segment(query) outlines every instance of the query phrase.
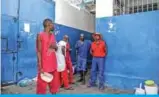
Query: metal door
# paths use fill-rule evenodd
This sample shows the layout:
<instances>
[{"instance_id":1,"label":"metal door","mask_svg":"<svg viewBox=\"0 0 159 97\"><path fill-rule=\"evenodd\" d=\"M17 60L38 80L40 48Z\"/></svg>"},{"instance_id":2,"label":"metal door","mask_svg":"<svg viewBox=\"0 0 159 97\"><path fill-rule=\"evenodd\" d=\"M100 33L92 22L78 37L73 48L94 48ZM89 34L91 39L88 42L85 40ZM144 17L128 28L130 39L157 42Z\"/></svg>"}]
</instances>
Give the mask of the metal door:
<instances>
[{"instance_id":1,"label":"metal door","mask_svg":"<svg viewBox=\"0 0 159 97\"><path fill-rule=\"evenodd\" d=\"M1 56L2 60L1 58L2 63L1 67L2 81L2 85L9 84L16 82L16 70L17 66L16 68L17 58L17 44L16 46L17 38L17 33L18 25L17 27L18 22L16 17L7 15L2 15L2 25L1 42Z\"/></svg>"},{"instance_id":2,"label":"metal door","mask_svg":"<svg viewBox=\"0 0 159 97\"><path fill-rule=\"evenodd\" d=\"M49 18L53 20L54 20L54 14L55 6L53 1L51 0L23 0L23 2L20 2L19 20L19 28L18 39L20 46L18 49L18 72L19 72L23 75L19 76L18 75L18 79L25 78L31 78L36 77L37 71L37 64L36 49L36 45L35 45L37 33L44 30L43 29L42 23L44 19Z\"/></svg>"},{"instance_id":3,"label":"metal door","mask_svg":"<svg viewBox=\"0 0 159 97\"><path fill-rule=\"evenodd\" d=\"M21 3L21 0L3 0L2 4L2 15L1 13L2 19L2 28L1 43L2 51L1 49L2 63L2 68L1 72L2 76L2 84L14 83L16 82L23 77L34 78L36 75L37 66L35 42L36 36L38 32L42 31L43 27L42 28L42 23L45 18L49 18L53 20L55 19L55 3L51 0L23 0ZM6 7L6 5L11 7Z\"/></svg>"}]
</instances>

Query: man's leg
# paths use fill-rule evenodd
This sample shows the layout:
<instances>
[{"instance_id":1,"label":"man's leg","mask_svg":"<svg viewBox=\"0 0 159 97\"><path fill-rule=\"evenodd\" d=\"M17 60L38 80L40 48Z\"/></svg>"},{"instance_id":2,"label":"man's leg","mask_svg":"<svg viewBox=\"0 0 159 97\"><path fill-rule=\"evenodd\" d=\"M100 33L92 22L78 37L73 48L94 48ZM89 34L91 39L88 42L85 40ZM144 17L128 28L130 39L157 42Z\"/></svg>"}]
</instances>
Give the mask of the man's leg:
<instances>
[{"instance_id":1,"label":"man's leg","mask_svg":"<svg viewBox=\"0 0 159 97\"><path fill-rule=\"evenodd\" d=\"M62 80L64 85L64 88L68 88L69 86L68 73L66 68L65 70L61 72L62 76Z\"/></svg>"},{"instance_id":2,"label":"man's leg","mask_svg":"<svg viewBox=\"0 0 159 97\"><path fill-rule=\"evenodd\" d=\"M60 83L59 84L62 89L64 86L64 85L62 77L62 72L59 72L59 81Z\"/></svg>"},{"instance_id":3,"label":"man's leg","mask_svg":"<svg viewBox=\"0 0 159 97\"><path fill-rule=\"evenodd\" d=\"M82 67L83 79L82 85L83 84L85 84L86 80L85 79L87 66L87 62L85 61L88 59L83 58L82 61L82 65L81 63Z\"/></svg>"},{"instance_id":4,"label":"man's leg","mask_svg":"<svg viewBox=\"0 0 159 97\"><path fill-rule=\"evenodd\" d=\"M78 56L77 61L77 71L80 72L81 70L81 66L80 63L81 65L80 60L80 56Z\"/></svg>"},{"instance_id":5,"label":"man's leg","mask_svg":"<svg viewBox=\"0 0 159 97\"><path fill-rule=\"evenodd\" d=\"M71 60L70 59L66 61L67 67L69 71L69 78L68 76L69 80L69 83L73 84L74 83L73 78L73 68Z\"/></svg>"},{"instance_id":6,"label":"man's leg","mask_svg":"<svg viewBox=\"0 0 159 97\"><path fill-rule=\"evenodd\" d=\"M46 82L42 80L40 74L38 74L37 82L36 93L37 94L46 94L46 90L47 84Z\"/></svg>"},{"instance_id":7,"label":"man's leg","mask_svg":"<svg viewBox=\"0 0 159 97\"><path fill-rule=\"evenodd\" d=\"M89 82L89 86L87 87L91 87L96 85L97 75L97 58L93 57L92 62L91 70L91 74Z\"/></svg>"},{"instance_id":8,"label":"man's leg","mask_svg":"<svg viewBox=\"0 0 159 97\"><path fill-rule=\"evenodd\" d=\"M83 73L81 67L82 69L81 65L82 61L80 57L81 56L78 56L77 67L77 69L80 74L80 79L76 81L78 82L82 82L83 80Z\"/></svg>"},{"instance_id":9,"label":"man's leg","mask_svg":"<svg viewBox=\"0 0 159 97\"><path fill-rule=\"evenodd\" d=\"M68 77L68 72L66 68L62 73L61 71L62 75L62 79L64 86L65 89L68 90L74 90L72 89L74 88L70 87Z\"/></svg>"},{"instance_id":10,"label":"man's leg","mask_svg":"<svg viewBox=\"0 0 159 97\"><path fill-rule=\"evenodd\" d=\"M54 76L52 81L53 82L49 83L50 92L53 94L57 94L55 93L59 92L60 85L60 81L59 77L60 79L59 74L57 71L53 71L55 72L52 72L53 76Z\"/></svg>"},{"instance_id":11,"label":"man's leg","mask_svg":"<svg viewBox=\"0 0 159 97\"><path fill-rule=\"evenodd\" d=\"M104 73L105 65L104 67L105 63L104 65L105 60L104 62L105 58L99 58L98 61L99 75L99 89L104 90Z\"/></svg>"}]
</instances>

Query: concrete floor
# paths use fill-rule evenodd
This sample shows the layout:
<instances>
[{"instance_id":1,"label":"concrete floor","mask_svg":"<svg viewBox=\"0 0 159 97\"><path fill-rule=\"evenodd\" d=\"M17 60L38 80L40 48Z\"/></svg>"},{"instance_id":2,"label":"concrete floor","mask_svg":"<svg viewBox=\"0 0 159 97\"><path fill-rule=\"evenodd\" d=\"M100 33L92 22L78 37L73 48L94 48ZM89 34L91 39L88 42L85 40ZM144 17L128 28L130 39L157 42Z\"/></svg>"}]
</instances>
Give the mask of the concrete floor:
<instances>
[{"instance_id":1,"label":"concrete floor","mask_svg":"<svg viewBox=\"0 0 159 97\"><path fill-rule=\"evenodd\" d=\"M60 94L132 94L132 92L128 91L122 91L114 89L108 88L106 88L104 92L99 91L97 88L88 88L84 85L76 84L77 85L73 85L74 89L75 90L68 90L60 89L59 95ZM13 85L11 86L3 87L1 92L3 93L1 94L35 94L36 88L35 89L36 85L34 84L31 85L26 87L21 87ZM49 92L48 93L49 95Z\"/></svg>"},{"instance_id":2,"label":"concrete floor","mask_svg":"<svg viewBox=\"0 0 159 97\"><path fill-rule=\"evenodd\" d=\"M125 91L109 88L108 87L104 90L106 91L99 91L98 88L87 88L87 86L85 85L81 85L81 83L77 83L71 86L75 89L73 90L63 90L65 89L61 88L59 94L133 94L133 92L131 91ZM35 93L36 89L36 85L34 81L32 84L26 87L21 87L14 85L12 85L4 87L1 88L1 93L4 94L35 94L36 92ZM76 78L77 80L77 75ZM49 95L49 90L48 93ZM88 80L88 77L87 78Z\"/></svg>"}]
</instances>

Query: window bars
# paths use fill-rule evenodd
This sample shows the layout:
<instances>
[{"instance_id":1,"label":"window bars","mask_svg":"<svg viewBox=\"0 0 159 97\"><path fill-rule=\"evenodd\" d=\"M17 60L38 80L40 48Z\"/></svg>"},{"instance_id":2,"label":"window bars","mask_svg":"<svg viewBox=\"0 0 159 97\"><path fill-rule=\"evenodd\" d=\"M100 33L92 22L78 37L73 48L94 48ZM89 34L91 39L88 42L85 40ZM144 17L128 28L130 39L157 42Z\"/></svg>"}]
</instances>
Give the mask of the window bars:
<instances>
[{"instance_id":1,"label":"window bars","mask_svg":"<svg viewBox=\"0 0 159 97\"><path fill-rule=\"evenodd\" d=\"M138 13L141 12L146 12L150 11L159 10L159 0L114 0L113 9L114 16L128 14Z\"/></svg>"}]
</instances>

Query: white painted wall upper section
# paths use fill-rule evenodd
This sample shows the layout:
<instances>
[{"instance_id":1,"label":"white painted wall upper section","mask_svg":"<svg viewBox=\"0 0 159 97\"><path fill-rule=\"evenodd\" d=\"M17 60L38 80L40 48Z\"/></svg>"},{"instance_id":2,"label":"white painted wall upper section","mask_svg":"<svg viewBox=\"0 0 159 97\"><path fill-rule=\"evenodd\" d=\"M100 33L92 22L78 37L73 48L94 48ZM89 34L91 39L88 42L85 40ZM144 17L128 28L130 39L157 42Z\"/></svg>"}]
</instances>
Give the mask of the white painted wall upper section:
<instances>
[{"instance_id":1,"label":"white painted wall upper section","mask_svg":"<svg viewBox=\"0 0 159 97\"><path fill-rule=\"evenodd\" d=\"M63 0L55 0L56 4L55 11L55 23L61 24L64 25L75 28L90 32L94 32L95 30L95 16L83 10L81 10L72 6L69 6L71 5L67 2Z\"/></svg>"},{"instance_id":2,"label":"white painted wall upper section","mask_svg":"<svg viewBox=\"0 0 159 97\"><path fill-rule=\"evenodd\" d=\"M96 0L96 18L107 17L113 16L113 0Z\"/></svg>"}]
</instances>

